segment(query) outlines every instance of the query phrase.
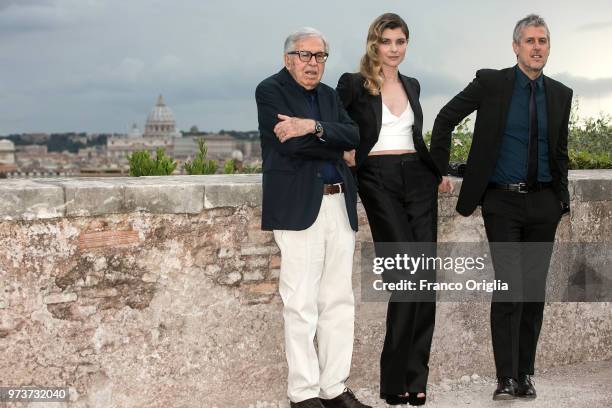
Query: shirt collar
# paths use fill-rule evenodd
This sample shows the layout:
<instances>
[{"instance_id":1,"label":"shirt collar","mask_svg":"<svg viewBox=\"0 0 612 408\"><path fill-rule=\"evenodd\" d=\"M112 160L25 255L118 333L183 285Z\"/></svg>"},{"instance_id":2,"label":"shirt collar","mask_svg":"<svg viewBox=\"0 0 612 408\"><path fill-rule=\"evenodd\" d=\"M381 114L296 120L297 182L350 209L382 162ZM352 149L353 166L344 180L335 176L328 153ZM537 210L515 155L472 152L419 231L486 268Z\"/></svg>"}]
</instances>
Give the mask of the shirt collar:
<instances>
[{"instance_id":1,"label":"shirt collar","mask_svg":"<svg viewBox=\"0 0 612 408\"><path fill-rule=\"evenodd\" d=\"M515 65L515 70L516 80L519 86L525 88L525 87L529 87L530 79L518 66L518 65L519 64ZM541 89L543 85L543 79L544 75L542 74L537 78L535 79L536 87L536 88Z\"/></svg>"}]
</instances>

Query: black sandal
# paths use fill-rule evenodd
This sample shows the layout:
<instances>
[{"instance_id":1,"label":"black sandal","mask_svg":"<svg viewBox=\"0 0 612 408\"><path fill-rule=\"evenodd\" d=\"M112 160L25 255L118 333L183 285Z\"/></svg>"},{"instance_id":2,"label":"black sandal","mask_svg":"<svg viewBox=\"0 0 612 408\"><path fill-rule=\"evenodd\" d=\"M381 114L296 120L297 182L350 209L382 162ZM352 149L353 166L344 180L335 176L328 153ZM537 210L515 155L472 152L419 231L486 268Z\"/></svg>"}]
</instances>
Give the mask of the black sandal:
<instances>
[{"instance_id":1,"label":"black sandal","mask_svg":"<svg viewBox=\"0 0 612 408\"><path fill-rule=\"evenodd\" d=\"M417 406L424 405L426 401L426 397L426 393L424 392L421 393L425 394L423 397L417 397L419 396L417 395L422 392L416 392L418 393L409 393L408 398L407 396L408 403L412 406Z\"/></svg>"},{"instance_id":2,"label":"black sandal","mask_svg":"<svg viewBox=\"0 0 612 408\"><path fill-rule=\"evenodd\" d=\"M408 403L409 401L409 396L391 395L384 395L384 399L387 404L390 405L404 405Z\"/></svg>"}]
</instances>

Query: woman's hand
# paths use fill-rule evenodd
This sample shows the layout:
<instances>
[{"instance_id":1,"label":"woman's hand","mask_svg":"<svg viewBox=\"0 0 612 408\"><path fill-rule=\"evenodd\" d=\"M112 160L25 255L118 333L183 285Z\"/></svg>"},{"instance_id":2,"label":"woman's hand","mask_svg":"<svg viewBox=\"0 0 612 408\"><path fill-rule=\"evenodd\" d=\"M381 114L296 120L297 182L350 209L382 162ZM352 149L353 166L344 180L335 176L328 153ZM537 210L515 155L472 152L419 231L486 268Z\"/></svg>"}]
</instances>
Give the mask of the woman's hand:
<instances>
[{"instance_id":1,"label":"woman's hand","mask_svg":"<svg viewBox=\"0 0 612 408\"><path fill-rule=\"evenodd\" d=\"M355 149L352 150L343 152L343 158L349 167L353 167L356 166L355 157Z\"/></svg>"},{"instance_id":2,"label":"woman's hand","mask_svg":"<svg viewBox=\"0 0 612 408\"><path fill-rule=\"evenodd\" d=\"M452 194L454 190L454 186L449 177L447 176L443 176L441 181L438 187L438 192L441 193L450 193Z\"/></svg>"}]
</instances>

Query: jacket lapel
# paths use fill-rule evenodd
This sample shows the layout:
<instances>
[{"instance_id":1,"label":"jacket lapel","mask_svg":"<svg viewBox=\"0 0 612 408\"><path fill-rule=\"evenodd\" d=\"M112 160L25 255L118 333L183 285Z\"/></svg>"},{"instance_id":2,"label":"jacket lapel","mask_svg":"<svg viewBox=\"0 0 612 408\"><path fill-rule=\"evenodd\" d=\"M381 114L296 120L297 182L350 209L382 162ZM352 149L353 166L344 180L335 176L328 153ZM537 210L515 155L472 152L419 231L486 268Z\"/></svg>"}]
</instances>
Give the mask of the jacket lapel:
<instances>
[{"instance_id":1,"label":"jacket lapel","mask_svg":"<svg viewBox=\"0 0 612 408\"><path fill-rule=\"evenodd\" d=\"M419 131L413 133L415 134L421 135L422 129L423 115L416 91L413 86L409 83L408 78L398 73L400 79L403 85L409 100L410 106L413 111L414 116L415 120L414 124Z\"/></svg>"},{"instance_id":2,"label":"jacket lapel","mask_svg":"<svg viewBox=\"0 0 612 408\"><path fill-rule=\"evenodd\" d=\"M364 87L366 95L370 101L370 105L373 111L374 116L376 120L376 139L377 139L381 129L382 119L382 98L380 93L377 95L372 95L367 92Z\"/></svg>"},{"instance_id":3,"label":"jacket lapel","mask_svg":"<svg viewBox=\"0 0 612 408\"><path fill-rule=\"evenodd\" d=\"M301 117L307 117L308 113L306 110L305 97L298 85L287 70L285 67L280 71L281 77L281 82L288 95L290 96L287 100L287 105L293 112L287 113L288 116ZM285 114L282 111L278 113Z\"/></svg>"}]
</instances>

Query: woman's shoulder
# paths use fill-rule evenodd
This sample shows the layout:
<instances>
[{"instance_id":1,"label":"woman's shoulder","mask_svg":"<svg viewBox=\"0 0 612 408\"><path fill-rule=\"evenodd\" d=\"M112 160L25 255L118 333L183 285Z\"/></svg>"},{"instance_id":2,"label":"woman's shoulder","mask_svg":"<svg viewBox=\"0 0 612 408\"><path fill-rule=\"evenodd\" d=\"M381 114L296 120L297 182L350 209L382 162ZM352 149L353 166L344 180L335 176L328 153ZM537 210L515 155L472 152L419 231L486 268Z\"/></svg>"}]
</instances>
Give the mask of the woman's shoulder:
<instances>
[{"instance_id":1,"label":"woman's shoulder","mask_svg":"<svg viewBox=\"0 0 612 408\"><path fill-rule=\"evenodd\" d=\"M416 78L404 75L400 73L399 72L400 79L401 79L406 82L407 82L413 86L420 92L420 84L418 80Z\"/></svg>"},{"instance_id":2,"label":"woman's shoulder","mask_svg":"<svg viewBox=\"0 0 612 408\"><path fill-rule=\"evenodd\" d=\"M364 78L361 73L357 72L352 73L350 72L344 72L340 77L339 82L343 82L361 86L364 82Z\"/></svg>"},{"instance_id":3,"label":"woman's shoulder","mask_svg":"<svg viewBox=\"0 0 612 408\"><path fill-rule=\"evenodd\" d=\"M418 85L419 81L416 78L399 73L400 78L401 78L408 81L413 83L417 83Z\"/></svg>"}]
</instances>

